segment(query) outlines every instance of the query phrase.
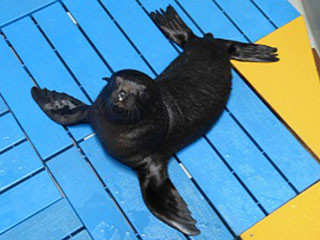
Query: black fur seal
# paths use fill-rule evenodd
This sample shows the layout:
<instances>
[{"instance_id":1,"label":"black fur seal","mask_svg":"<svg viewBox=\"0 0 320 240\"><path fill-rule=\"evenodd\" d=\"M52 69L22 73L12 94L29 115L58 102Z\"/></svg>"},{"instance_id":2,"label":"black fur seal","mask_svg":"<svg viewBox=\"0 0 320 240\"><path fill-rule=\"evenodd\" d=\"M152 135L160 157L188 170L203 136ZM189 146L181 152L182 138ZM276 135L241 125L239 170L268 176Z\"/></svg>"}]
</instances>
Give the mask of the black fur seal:
<instances>
[{"instance_id":1,"label":"black fur seal","mask_svg":"<svg viewBox=\"0 0 320 240\"><path fill-rule=\"evenodd\" d=\"M262 45L249 44L220 39L214 39L212 34L207 34L203 37L197 37L184 23L171 6L164 11L150 13L151 17L167 38L171 40L181 47L184 51L154 80L145 74L134 70L124 70L114 73L109 80L108 84L103 88L93 105L89 106L66 94L32 87L32 96L43 111L53 120L58 123L66 126L81 123L89 123L93 127L105 150L115 158L134 169L138 176L144 201L152 213L167 224L188 235L197 235L201 232L195 227L196 221L191 217L191 213L169 178L167 170L168 161L171 156L182 148L204 135L216 121L225 107L231 88L231 67L230 58L244 61L271 62L279 61L276 53L277 49Z\"/></svg>"}]
</instances>

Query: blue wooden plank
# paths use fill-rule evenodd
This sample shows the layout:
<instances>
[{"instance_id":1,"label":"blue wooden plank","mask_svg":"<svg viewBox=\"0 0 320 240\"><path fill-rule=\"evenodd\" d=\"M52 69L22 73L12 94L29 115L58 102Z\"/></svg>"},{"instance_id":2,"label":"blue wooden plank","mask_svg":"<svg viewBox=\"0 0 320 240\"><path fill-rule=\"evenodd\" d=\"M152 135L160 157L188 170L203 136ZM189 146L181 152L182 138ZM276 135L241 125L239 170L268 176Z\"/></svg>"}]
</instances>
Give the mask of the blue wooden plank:
<instances>
[{"instance_id":1,"label":"blue wooden plank","mask_svg":"<svg viewBox=\"0 0 320 240\"><path fill-rule=\"evenodd\" d=\"M185 239L174 230L170 228L151 215L142 200L139 184L136 174L131 170L112 158L104 152L96 137L93 137L81 143L81 146L89 159L93 164L108 187L112 192L124 211L127 213L132 223L136 226L137 230L143 237L143 239ZM197 225L201 231L201 235L194 239L208 239L213 236L216 239L232 239L231 235L221 221L209 206L179 165L175 160L170 161L169 173L173 182L176 186L192 212L195 219L197 219Z\"/></svg>"},{"instance_id":2,"label":"blue wooden plank","mask_svg":"<svg viewBox=\"0 0 320 240\"><path fill-rule=\"evenodd\" d=\"M11 229L2 235L0 235L0 240L19 240L17 239L32 240L43 239L58 240L62 239L78 229L82 226L82 224L69 204L66 199L61 199L55 203Z\"/></svg>"},{"instance_id":3,"label":"blue wooden plank","mask_svg":"<svg viewBox=\"0 0 320 240\"><path fill-rule=\"evenodd\" d=\"M19 0L19 4L18 5L16 1L8 0L0 0L0 27L3 25L8 23L31 12L43 7L55 1L52 0L35 0L31 1L27 0Z\"/></svg>"},{"instance_id":4,"label":"blue wooden plank","mask_svg":"<svg viewBox=\"0 0 320 240\"><path fill-rule=\"evenodd\" d=\"M228 169L219 158L206 141L202 138L188 147L184 149L177 154L179 158L183 163L202 189L236 234L239 234L253 225L265 216L255 203Z\"/></svg>"},{"instance_id":5,"label":"blue wooden plank","mask_svg":"<svg viewBox=\"0 0 320 240\"><path fill-rule=\"evenodd\" d=\"M47 163L49 167L64 192L80 218L94 239L136 239L135 235L124 218L119 210L109 196L97 178L76 148L72 148L54 158Z\"/></svg>"},{"instance_id":6,"label":"blue wooden plank","mask_svg":"<svg viewBox=\"0 0 320 240\"><path fill-rule=\"evenodd\" d=\"M246 0L235 0L231 1L217 0L213 1L218 3L228 15L253 43L255 41L265 36L271 32L275 30L275 29L270 22L250 1Z\"/></svg>"},{"instance_id":7,"label":"blue wooden plank","mask_svg":"<svg viewBox=\"0 0 320 240\"><path fill-rule=\"evenodd\" d=\"M3 30L9 40L37 82L41 87L45 87L49 89L53 89L61 92L65 92L81 100L88 104L88 100L82 92L79 87L68 72L45 39L30 18L25 18L4 28ZM75 126L69 128L73 135L78 139L86 136L92 132L91 128L85 124L80 126Z\"/></svg>"},{"instance_id":8,"label":"blue wooden plank","mask_svg":"<svg viewBox=\"0 0 320 240\"><path fill-rule=\"evenodd\" d=\"M0 66L2 73L0 76L0 90L10 107L37 149L44 158L66 146L71 144L71 140L67 135L63 128L51 120L44 114L33 100L30 93L30 89L34 86L32 82L21 66L17 58L16 58L2 38L0 38L0 54L3 58L0 58Z\"/></svg>"},{"instance_id":9,"label":"blue wooden plank","mask_svg":"<svg viewBox=\"0 0 320 240\"><path fill-rule=\"evenodd\" d=\"M66 0L64 2L72 14L94 44L111 66L114 71L125 69L136 69L151 75L151 72L139 56L133 49L130 44L106 13L96 1L84 0L80 2L76 0Z\"/></svg>"},{"instance_id":10,"label":"blue wooden plank","mask_svg":"<svg viewBox=\"0 0 320 240\"><path fill-rule=\"evenodd\" d=\"M19 127L17 123L11 114L5 114L4 116L0 117L0 130L1 128L0 135L0 151L4 149L25 138L24 134L23 133Z\"/></svg>"},{"instance_id":11,"label":"blue wooden plank","mask_svg":"<svg viewBox=\"0 0 320 240\"><path fill-rule=\"evenodd\" d=\"M258 7L260 9L273 21L277 27L280 27L288 23L298 17L301 14L286 0L249 0L255 3Z\"/></svg>"},{"instance_id":12,"label":"blue wooden plank","mask_svg":"<svg viewBox=\"0 0 320 240\"><path fill-rule=\"evenodd\" d=\"M6 112L7 110L8 112L8 108L7 107L1 98L0 99L0 115Z\"/></svg>"},{"instance_id":13,"label":"blue wooden plank","mask_svg":"<svg viewBox=\"0 0 320 240\"><path fill-rule=\"evenodd\" d=\"M73 240L92 240L92 239L86 230L84 230L82 231L70 239Z\"/></svg>"},{"instance_id":14,"label":"blue wooden plank","mask_svg":"<svg viewBox=\"0 0 320 240\"><path fill-rule=\"evenodd\" d=\"M20 184L14 188L0 195L0 204L1 208L0 215L0 234L29 217L53 203L60 199L61 197L60 193L46 171L43 171L30 179Z\"/></svg>"},{"instance_id":15,"label":"blue wooden plank","mask_svg":"<svg viewBox=\"0 0 320 240\"><path fill-rule=\"evenodd\" d=\"M215 4L210 0L193 1L191 0L181 0L179 1L185 9L201 28L205 32L211 32L215 38L222 38L235 40L240 41L245 41L244 37L241 33L237 31L236 27L232 24ZM193 25L189 26L193 29L194 27Z\"/></svg>"},{"instance_id":16,"label":"blue wooden plank","mask_svg":"<svg viewBox=\"0 0 320 240\"><path fill-rule=\"evenodd\" d=\"M107 67L106 67L74 23L71 20L67 15L65 11L60 4L55 4L33 15L38 23L44 31L68 65L76 76L83 87L87 90L90 97L94 100L106 82L101 79L104 76L110 76L111 74Z\"/></svg>"},{"instance_id":17,"label":"blue wooden plank","mask_svg":"<svg viewBox=\"0 0 320 240\"><path fill-rule=\"evenodd\" d=\"M235 171L265 209L270 213L295 196L294 191L276 171L270 163L249 139L241 130L232 119L229 114L224 113L221 117L217 125L207 134L215 146L232 168Z\"/></svg>"},{"instance_id":18,"label":"blue wooden plank","mask_svg":"<svg viewBox=\"0 0 320 240\"><path fill-rule=\"evenodd\" d=\"M237 117L238 120L244 125L246 129L255 140L276 164L294 186L301 192L320 178L320 166L306 150L292 135L264 104L249 88L237 74L233 74L233 87L235 91L232 92L228 106Z\"/></svg>"},{"instance_id":19,"label":"blue wooden plank","mask_svg":"<svg viewBox=\"0 0 320 240\"><path fill-rule=\"evenodd\" d=\"M136 1L118 0L116 5L111 2L102 0L104 4L111 13L111 14L134 43L142 54L148 61L153 67L159 73L166 68L168 64L177 56L177 52L173 48L169 46L170 44L165 38L161 32L156 28L152 21L143 11ZM123 6L126 6L124 11Z\"/></svg>"},{"instance_id":20,"label":"blue wooden plank","mask_svg":"<svg viewBox=\"0 0 320 240\"><path fill-rule=\"evenodd\" d=\"M21 179L35 172L43 167L43 166L39 158L28 142L24 142L16 147L0 155L0 191L15 183Z\"/></svg>"},{"instance_id":21,"label":"blue wooden plank","mask_svg":"<svg viewBox=\"0 0 320 240\"><path fill-rule=\"evenodd\" d=\"M124 165L112 158L104 152L96 137L93 137L81 143L81 146L86 155L92 163L124 211L143 239L163 239L174 240L185 239L183 235L168 226L153 216L146 207L142 199L138 180L136 174L130 169Z\"/></svg>"}]
</instances>

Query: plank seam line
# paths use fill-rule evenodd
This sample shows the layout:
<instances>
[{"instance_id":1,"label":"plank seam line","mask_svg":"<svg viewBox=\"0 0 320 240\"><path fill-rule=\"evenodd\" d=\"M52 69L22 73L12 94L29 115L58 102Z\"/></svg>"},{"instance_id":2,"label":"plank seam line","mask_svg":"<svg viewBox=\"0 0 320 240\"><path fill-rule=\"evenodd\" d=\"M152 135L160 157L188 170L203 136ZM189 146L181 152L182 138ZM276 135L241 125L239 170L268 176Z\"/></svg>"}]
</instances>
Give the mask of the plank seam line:
<instances>
[{"instance_id":1,"label":"plank seam line","mask_svg":"<svg viewBox=\"0 0 320 240\"><path fill-rule=\"evenodd\" d=\"M27 141L27 140L24 136L24 138L6 147L0 151L0 155L1 155L10 150L14 148Z\"/></svg>"},{"instance_id":2,"label":"plank seam line","mask_svg":"<svg viewBox=\"0 0 320 240\"><path fill-rule=\"evenodd\" d=\"M74 144L72 143L68 145L69 146L64 147L61 149L55 152L43 160L46 162L47 162L52 159L62 154L73 147L74 147Z\"/></svg>"},{"instance_id":3,"label":"plank seam line","mask_svg":"<svg viewBox=\"0 0 320 240\"><path fill-rule=\"evenodd\" d=\"M24 219L16 223L12 226L7 229L1 233L0 232L0 236L3 235L19 225L25 221L29 220L29 219L38 214L44 210L50 207L63 199L62 195L60 198L54 201L48 205L37 211L33 213Z\"/></svg>"},{"instance_id":4,"label":"plank seam line","mask_svg":"<svg viewBox=\"0 0 320 240\"><path fill-rule=\"evenodd\" d=\"M33 16L30 16L37 28L46 40L58 58L68 72L72 78L76 83L79 87L80 89L92 105L93 101L89 95L83 87L75 75L67 64L64 60L63 58L45 33L44 31Z\"/></svg>"},{"instance_id":5,"label":"plank seam line","mask_svg":"<svg viewBox=\"0 0 320 240\"><path fill-rule=\"evenodd\" d=\"M76 25L78 29L84 37L88 42L98 56L111 73L114 73L114 71L110 65L107 61L103 56L96 46L94 44L92 41L82 28L80 24L79 23L66 6L61 0L58 0L58 1L64 9L65 10L67 14L70 18L72 22L74 21L78 22L74 25Z\"/></svg>"},{"instance_id":6,"label":"plank seam line","mask_svg":"<svg viewBox=\"0 0 320 240\"><path fill-rule=\"evenodd\" d=\"M141 58L153 73L156 77L157 75L157 73L151 65L146 59L139 49L138 48L130 38L126 32L123 29L110 12L103 3L99 0L96 1L100 4L100 5L102 9L103 9L113 22L116 25L123 35L135 50Z\"/></svg>"},{"instance_id":7,"label":"plank seam line","mask_svg":"<svg viewBox=\"0 0 320 240\"><path fill-rule=\"evenodd\" d=\"M20 184L25 182L35 176L36 176L45 170L44 166L43 168L42 166L41 168L34 171L30 173L29 172L27 176L25 176L17 181L14 182L0 190L0 196L12 189Z\"/></svg>"},{"instance_id":8,"label":"plank seam line","mask_svg":"<svg viewBox=\"0 0 320 240\"><path fill-rule=\"evenodd\" d=\"M0 34L2 37L7 43L7 44L12 52L13 52L15 56L19 61L22 66L24 66L24 64L22 60L16 52L9 41L8 40L6 36L1 30L0 28Z\"/></svg>"},{"instance_id":9,"label":"plank seam line","mask_svg":"<svg viewBox=\"0 0 320 240\"><path fill-rule=\"evenodd\" d=\"M1 36L2 36L10 49L21 65L21 66L27 74L29 78L30 78L34 85L37 85L35 86L39 87L39 85L27 67L24 63L23 61L13 46L4 33L0 31Z\"/></svg>"},{"instance_id":10,"label":"plank seam line","mask_svg":"<svg viewBox=\"0 0 320 240\"><path fill-rule=\"evenodd\" d=\"M92 171L98 179L102 186L116 206L128 224L134 233L136 237L140 240L142 240L142 239L140 235L125 213L111 192L102 178L97 171L94 166L91 162L89 158L88 158L80 145L70 133L70 136L75 146L78 150L82 156L84 161L86 161L86 162Z\"/></svg>"},{"instance_id":11,"label":"plank seam line","mask_svg":"<svg viewBox=\"0 0 320 240\"><path fill-rule=\"evenodd\" d=\"M67 146L56 152L44 159L45 162L47 162L52 159L62 154L68 150L75 146L76 145L72 142L71 144ZM84 141L89 139L94 136L95 136L95 133L93 133L89 134L89 135L82 138L78 140L74 140L75 141L79 144ZM73 141L73 138L72 138L68 135L71 139ZM68 131L67 129L66 131Z\"/></svg>"},{"instance_id":12,"label":"plank seam line","mask_svg":"<svg viewBox=\"0 0 320 240\"><path fill-rule=\"evenodd\" d=\"M204 136L204 138L212 148L219 157L221 160L230 171L234 177L235 177L245 190L250 196L254 201L260 209L265 215L265 216L269 215L268 213L262 205L250 190L244 183L237 173L233 170L233 169L225 159L223 156L217 149L214 145L214 144L210 142L207 136Z\"/></svg>"},{"instance_id":13,"label":"plank seam line","mask_svg":"<svg viewBox=\"0 0 320 240\"><path fill-rule=\"evenodd\" d=\"M234 115L227 109L227 111L232 119L233 119L252 142L262 154L274 168L278 173L292 189L295 193L297 196L299 193L299 191L297 189L285 175L281 170L274 162L251 135L244 127Z\"/></svg>"},{"instance_id":14,"label":"plank seam line","mask_svg":"<svg viewBox=\"0 0 320 240\"><path fill-rule=\"evenodd\" d=\"M216 5L219 9L226 17L234 26L246 40L250 43L252 43L250 39L249 38L236 23L230 16L220 5L216 0L212 0L212 3Z\"/></svg>"},{"instance_id":15,"label":"plank seam line","mask_svg":"<svg viewBox=\"0 0 320 240\"><path fill-rule=\"evenodd\" d=\"M0 117L1 117L11 112L8 110L3 111L5 112L0 113Z\"/></svg>"},{"instance_id":16,"label":"plank seam line","mask_svg":"<svg viewBox=\"0 0 320 240\"><path fill-rule=\"evenodd\" d=\"M82 226L80 227L71 233L69 234L65 237L60 240L68 240L75 236L79 233L85 230L88 230L84 227L86 226Z\"/></svg>"},{"instance_id":17,"label":"plank seam line","mask_svg":"<svg viewBox=\"0 0 320 240\"><path fill-rule=\"evenodd\" d=\"M0 32L1 30L1 29L20 20L30 15L31 14L33 14L46 8L56 3L59 0L54 0L56 1L53 1L41 7L27 13L22 15L23 16L21 16L2 25L0 25Z\"/></svg>"},{"instance_id":18,"label":"plank seam line","mask_svg":"<svg viewBox=\"0 0 320 240\"><path fill-rule=\"evenodd\" d=\"M252 0L249 0L261 13L271 24L276 30L278 27L269 17L256 2Z\"/></svg>"}]
</instances>

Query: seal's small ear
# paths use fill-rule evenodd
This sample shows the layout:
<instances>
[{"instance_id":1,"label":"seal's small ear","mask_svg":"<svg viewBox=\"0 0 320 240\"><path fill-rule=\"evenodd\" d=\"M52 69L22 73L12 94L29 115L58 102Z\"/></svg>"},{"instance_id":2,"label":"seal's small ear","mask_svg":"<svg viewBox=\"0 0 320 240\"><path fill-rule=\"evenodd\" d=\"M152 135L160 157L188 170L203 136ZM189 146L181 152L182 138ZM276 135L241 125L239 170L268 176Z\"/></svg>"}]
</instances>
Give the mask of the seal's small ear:
<instances>
[{"instance_id":1,"label":"seal's small ear","mask_svg":"<svg viewBox=\"0 0 320 240\"><path fill-rule=\"evenodd\" d=\"M101 78L109 83L110 82L110 78L108 77L102 77L104 78Z\"/></svg>"}]
</instances>

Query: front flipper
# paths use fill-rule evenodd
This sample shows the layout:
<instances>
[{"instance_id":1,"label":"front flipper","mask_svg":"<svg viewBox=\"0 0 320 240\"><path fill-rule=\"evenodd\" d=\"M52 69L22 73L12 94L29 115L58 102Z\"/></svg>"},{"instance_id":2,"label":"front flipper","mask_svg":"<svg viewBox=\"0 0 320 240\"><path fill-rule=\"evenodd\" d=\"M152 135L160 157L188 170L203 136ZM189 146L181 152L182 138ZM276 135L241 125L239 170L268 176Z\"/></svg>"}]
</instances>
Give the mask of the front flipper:
<instances>
[{"instance_id":1,"label":"front flipper","mask_svg":"<svg viewBox=\"0 0 320 240\"><path fill-rule=\"evenodd\" d=\"M54 121L60 124L65 125L72 125L80 123L89 123L88 117L89 109L91 107L78 100L64 93L59 93L55 91L50 91L46 89L41 89L37 87L33 87L31 90L32 97L43 111Z\"/></svg>"},{"instance_id":2,"label":"front flipper","mask_svg":"<svg viewBox=\"0 0 320 240\"><path fill-rule=\"evenodd\" d=\"M240 60L240 61L261 62L275 62L279 61L279 60L277 52L277 48L272 47L265 45L258 44L244 43L229 40L219 39L214 40L217 42L223 43L226 47L229 55L231 59Z\"/></svg>"},{"instance_id":3,"label":"front flipper","mask_svg":"<svg viewBox=\"0 0 320 240\"><path fill-rule=\"evenodd\" d=\"M138 175L142 193L145 203L152 213L161 220L185 234L194 236L200 234L199 230L196 226L196 221L191 217L191 213L188 209L187 205L180 195L175 187L170 180L167 171L167 161L161 161L147 160L147 166L138 171Z\"/></svg>"}]
</instances>

